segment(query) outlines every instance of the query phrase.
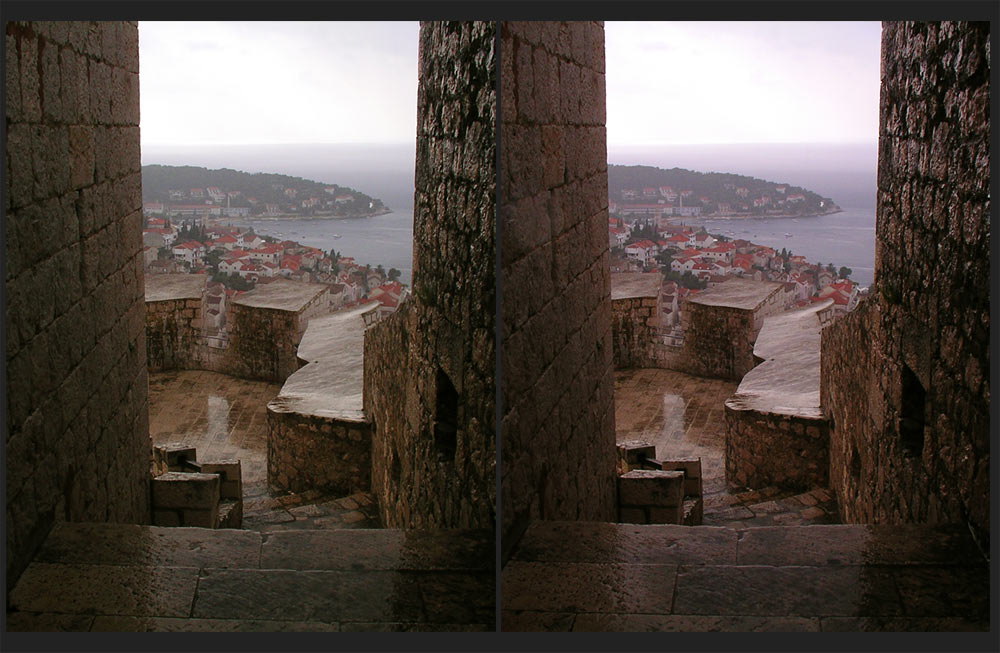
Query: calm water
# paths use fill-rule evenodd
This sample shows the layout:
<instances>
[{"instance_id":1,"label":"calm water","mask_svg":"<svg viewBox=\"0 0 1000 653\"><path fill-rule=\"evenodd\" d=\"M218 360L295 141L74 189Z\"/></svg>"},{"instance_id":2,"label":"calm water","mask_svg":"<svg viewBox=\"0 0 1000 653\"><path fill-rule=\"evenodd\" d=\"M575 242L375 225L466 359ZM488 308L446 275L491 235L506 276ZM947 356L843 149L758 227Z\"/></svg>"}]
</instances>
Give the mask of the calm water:
<instances>
[{"instance_id":1,"label":"calm water","mask_svg":"<svg viewBox=\"0 0 1000 653\"><path fill-rule=\"evenodd\" d=\"M873 279L875 232L875 211L871 208L844 208L843 212L823 216L796 218L697 219L685 219L685 223L693 225L704 225L710 233L720 233L735 239L744 239L780 250L786 248L796 255L804 255L809 262L827 264L832 262L836 267L846 266L852 269L851 278L862 286L871 286Z\"/></svg>"},{"instance_id":2,"label":"calm water","mask_svg":"<svg viewBox=\"0 0 1000 653\"><path fill-rule=\"evenodd\" d=\"M297 220L255 219L231 221L234 226L251 226L257 234L295 241L327 251L333 248L345 256L354 257L358 264L383 265L386 270L395 267L402 272L400 279L403 283L410 284L412 276L413 214L411 209L402 209L389 214L370 218Z\"/></svg>"}]
</instances>

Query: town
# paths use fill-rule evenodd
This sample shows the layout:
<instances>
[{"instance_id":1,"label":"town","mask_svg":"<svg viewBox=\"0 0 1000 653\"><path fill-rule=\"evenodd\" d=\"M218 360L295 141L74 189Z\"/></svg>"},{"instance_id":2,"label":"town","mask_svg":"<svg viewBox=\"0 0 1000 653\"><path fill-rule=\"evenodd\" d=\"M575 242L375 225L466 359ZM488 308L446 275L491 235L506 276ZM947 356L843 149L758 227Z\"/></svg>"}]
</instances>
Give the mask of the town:
<instances>
[{"instance_id":1,"label":"town","mask_svg":"<svg viewBox=\"0 0 1000 653\"><path fill-rule=\"evenodd\" d=\"M620 217L609 217L610 268L612 272L657 273L662 275L661 297L663 314L660 318L660 325L666 332L679 331L684 301L706 288L711 288L737 277L759 281L782 282L781 304L787 310L832 300L829 311L832 319L854 310L865 291L850 279L851 268L811 263L785 249L779 251L741 239L731 239L721 234L710 234L705 229L674 223L663 217L630 222Z\"/></svg>"},{"instance_id":2,"label":"town","mask_svg":"<svg viewBox=\"0 0 1000 653\"><path fill-rule=\"evenodd\" d=\"M205 328L208 336L226 338L227 308L231 300L260 285L282 278L304 283L323 284L329 288L329 311L348 309L367 304L377 304L376 319L392 313L409 293L408 287L397 280L401 274L398 269L358 264L353 257L343 256L333 250L328 252L290 240L279 241L275 237L256 235L252 229L189 221L179 225L169 219L145 215L143 231L143 258L147 274L185 273L211 275L205 291Z\"/></svg>"}]
</instances>

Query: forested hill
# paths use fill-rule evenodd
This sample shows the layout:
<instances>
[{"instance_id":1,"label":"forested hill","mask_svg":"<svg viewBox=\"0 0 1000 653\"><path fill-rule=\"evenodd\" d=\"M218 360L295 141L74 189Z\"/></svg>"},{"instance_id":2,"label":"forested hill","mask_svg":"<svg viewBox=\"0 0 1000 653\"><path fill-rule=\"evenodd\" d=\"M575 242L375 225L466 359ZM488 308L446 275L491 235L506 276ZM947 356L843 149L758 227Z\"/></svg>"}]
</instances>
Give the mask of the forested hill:
<instances>
[{"instance_id":1,"label":"forested hill","mask_svg":"<svg viewBox=\"0 0 1000 653\"><path fill-rule=\"evenodd\" d=\"M146 165L142 167L143 201L179 204L213 202L225 206L253 208L252 212L262 211L266 204L278 205L282 211L311 212L328 210L339 215L368 215L388 212L382 201L355 189L335 184L328 184L302 178L270 173L248 173L231 169L213 169L191 166Z\"/></svg>"},{"instance_id":2,"label":"forested hill","mask_svg":"<svg viewBox=\"0 0 1000 653\"><path fill-rule=\"evenodd\" d=\"M729 173L703 173L680 168L664 169L648 166L608 165L609 198L613 202L625 204L636 203L647 203L689 207L701 207L703 214L720 213L779 213L802 214L834 211L838 209L834 201L802 187Z\"/></svg>"}]
</instances>

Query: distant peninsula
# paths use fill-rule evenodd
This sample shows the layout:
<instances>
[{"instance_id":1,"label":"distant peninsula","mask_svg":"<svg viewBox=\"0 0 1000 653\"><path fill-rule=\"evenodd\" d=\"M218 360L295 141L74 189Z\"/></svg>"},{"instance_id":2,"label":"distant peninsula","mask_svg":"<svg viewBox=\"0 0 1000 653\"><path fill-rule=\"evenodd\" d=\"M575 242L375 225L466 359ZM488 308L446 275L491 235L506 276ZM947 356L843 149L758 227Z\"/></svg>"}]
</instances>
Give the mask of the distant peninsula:
<instances>
[{"instance_id":1,"label":"distant peninsula","mask_svg":"<svg viewBox=\"0 0 1000 653\"><path fill-rule=\"evenodd\" d=\"M211 217L326 218L370 217L392 212L381 200L349 187L273 173L250 173L229 169L212 169L190 166L147 165L142 167L142 191L144 213L172 217Z\"/></svg>"},{"instance_id":2,"label":"distant peninsula","mask_svg":"<svg viewBox=\"0 0 1000 653\"><path fill-rule=\"evenodd\" d=\"M609 213L621 216L679 216L684 217L705 216L728 217L800 217L835 213L841 210L833 200L801 187L728 173L703 173L679 168L665 169L649 166L608 165Z\"/></svg>"}]
</instances>

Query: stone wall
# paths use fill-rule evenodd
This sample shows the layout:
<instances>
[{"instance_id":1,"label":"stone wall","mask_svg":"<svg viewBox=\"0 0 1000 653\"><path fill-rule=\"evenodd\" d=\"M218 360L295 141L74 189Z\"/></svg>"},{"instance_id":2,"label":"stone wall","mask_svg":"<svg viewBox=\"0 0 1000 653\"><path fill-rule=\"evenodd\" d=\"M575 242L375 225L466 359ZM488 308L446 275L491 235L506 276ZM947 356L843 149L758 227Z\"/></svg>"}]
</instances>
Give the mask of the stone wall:
<instances>
[{"instance_id":1,"label":"stone wall","mask_svg":"<svg viewBox=\"0 0 1000 653\"><path fill-rule=\"evenodd\" d=\"M202 321L202 299L180 298L160 301L146 301L145 308L146 325L147 365L150 372L178 369L200 369L204 367L202 348L206 347L203 336Z\"/></svg>"},{"instance_id":2,"label":"stone wall","mask_svg":"<svg viewBox=\"0 0 1000 653\"><path fill-rule=\"evenodd\" d=\"M243 378L282 382L304 363L297 357L297 348L310 319L329 312L328 296L323 286L283 280L275 281L232 301L228 309L229 315L228 347L211 346L203 328L204 292L205 277L201 275L166 274L149 276L146 286L146 337L150 372L177 369L204 369Z\"/></svg>"},{"instance_id":3,"label":"stone wall","mask_svg":"<svg viewBox=\"0 0 1000 653\"><path fill-rule=\"evenodd\" d=\"M682 354L676 369L695 375L722 379L739 380L757 364L753 354L754 344L765 317L779 313L782 309L781 284L771 284L775 289L757 305L743 307L707 304L698 299L685 301L682 311L682 324L685 336ZM742 280L731 280L715 289L738 283ZM768 283L747 281L742 283L764 285Z\"/></svg>"},{"instance_id":4,"label":"stone wall","mask_svg":"<svg viewBox=\"0 0 1000 653\"><path fill-rule=\"evenodd\" d=\"M646 297L629 297L614 299L612 305L613 356L615 368L636 368L657 367L657 350L661 340L658 334L659 316L660 309L657 295Z\"/></svg>"},{"instance_id":5,"label":"stone wall","mask_svg":"<svg viewBox=\"0 0 1000 653\"><path fill-rule=\"evenodd\" d=\"M371 489L371 430L364 420L347 420L293 412L276 412L268 410L268 453L267 457L269 482L277 488L298 493L311 489L334 493L338 496Z\"/></svg>"},{"instance_id":6,"label":"stone wall","mask_svg":"<svg viewBox=\"0 0 1000 653\"><path fill-rule=\"evenodd\" d=\"M607 168L605 114L604 34L603 23L509 22L501 24L502 143L501 190L502 357L501 378L503 403L501 469L503 517L501 536L505 552L510 550L531 519L614 521L617 509L616 492L609 247L607 235Z\"/></svg>"},{"instance_id":7,"label":"stone wall","mask_svg":"<svg viewBox=\"0 0 1000 653\"><path fill-rule=\"evenodd\" d=\"M5 253L6 273L6 569L8 591L56 520L148 522L150 449L145 358L139 126L138 36L136 23L5 23L7 128Z\"/></svg>"},{"instance_id":8,"label":"stone wall","mask_svg":"<svg viewBox=\"0 0 1000 653\"><path fill-rule=\"evenodd\" d=\"M875 283L873 295L851 313L824 329L822 340L822 405L832 421L830 478L845 522L967 522L985 543L989 532L989 320L990 296L989 25L984 23L886 23L883 29Z\"/></svg>"},{"instance_id":9,"label":"stone wall","mask_svg":"<svg viewBox=\"0 0 1000 653\"><path fill-rule=\"evenodd\" d=\"M366 332L364 350L364 411L372 423L372 491L377 495L384 526L410 528L494 527L496 498L495 443L495 287L496 117L495 24L486 22L436 23L421 24L414 218L413 297Z\"/></svg>"},{"instance_id":10,"label":"stone wall","mask_svg":"<svg viewBox=\"0 0 1000 653\"><path fill-rule=\"evenodd\" d=\"M806 491L816 488L827 487L829 467L829 429L826 420L748 410L734 410L727 404L725 414L727 429L725 448L726 480L744 487L758 489L772 486L795 491Z\"/></svg>"}]
</instances>

